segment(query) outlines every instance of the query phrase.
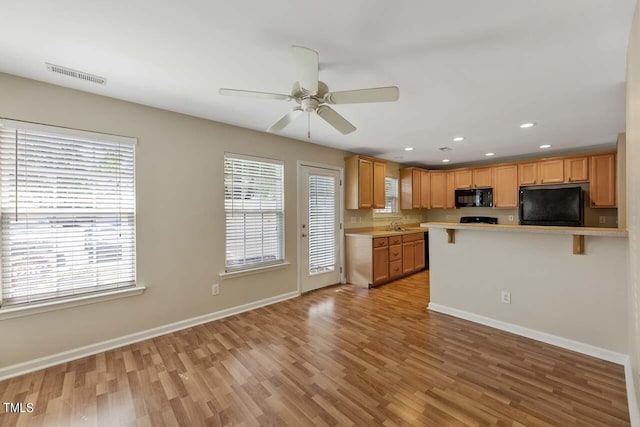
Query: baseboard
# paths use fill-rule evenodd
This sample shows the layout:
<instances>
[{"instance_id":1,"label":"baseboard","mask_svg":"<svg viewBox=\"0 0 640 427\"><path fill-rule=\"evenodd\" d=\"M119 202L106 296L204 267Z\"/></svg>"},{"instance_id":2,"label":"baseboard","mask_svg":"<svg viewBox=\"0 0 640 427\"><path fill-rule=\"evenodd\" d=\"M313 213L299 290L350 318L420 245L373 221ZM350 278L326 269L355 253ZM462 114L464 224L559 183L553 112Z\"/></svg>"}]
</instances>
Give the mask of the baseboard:
<instances>
[{"instance_id":1,"label":"baseboard","mask_svg":"<svg viewBox=\"0 0 640 427\"><path fill-rule=\"evenodd\" d=\"M635 385L633 381L633 374L630 357L627 356L624 366L625 373L626 387L630 417L631 425L633 427L640 427L640 408L638 407L638 403Z\"/></svg>"},{"instance_id":2,"label":"baseboard","mask_svg":"<svg viewBox=\"0 0 640 427\"><path fill-rule=\"evenodd\" d=\"M555 335L517 325L461 310L438 304L429 303L428 310L453 316L519 335L563 348L594 357L622 365L624 365L628 357L627 355Z\"/></svg>"},{"instance_id":3,"label":"baseboard","mask_svg":"<svg viewBox=\"0 0 640 427\"><path fill-rule=\"evenodd\" d=\"M0 369L0 381L56 365L96 354L105 351L131 344L216 320L294 298L300 295L298 291L294 291L242 305L195 317L157 327L82 347L5 367Z\"/></svg>"}]
</instances>

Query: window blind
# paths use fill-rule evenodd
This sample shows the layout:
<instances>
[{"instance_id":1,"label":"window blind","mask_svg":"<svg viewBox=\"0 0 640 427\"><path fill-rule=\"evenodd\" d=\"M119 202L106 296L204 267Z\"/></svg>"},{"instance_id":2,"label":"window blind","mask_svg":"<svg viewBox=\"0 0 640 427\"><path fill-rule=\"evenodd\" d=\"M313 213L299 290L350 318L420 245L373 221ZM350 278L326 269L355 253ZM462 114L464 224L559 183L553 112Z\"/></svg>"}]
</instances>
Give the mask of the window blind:
<instances>
[{"instance_id":1,"label":"window blind","mask_svg":"<svg viewBox=\"0 0 640 427\"><path fill-rule=\"evenodd\" d=\"M397 205L398 207L398 181L396 178L386 177L385 180L385 207L382 209L376 209L375 212L378 213L398 213Z\"/></svg>"},{"instance_id":2,"label":"window blind","mask_svg":"<svg viewBox=\"0 0 640 427\"><path fill-rule=\"evenodd\" d=\"M334 271L336 262L336 225L338 221L336 209L336 178L331 176L309 175L309 226L308 230L309 252L309 274L316 274Z\"/></svg>"},{"instance_id":3,"label":"window blind","mask_svg":"<svg viewBox=\"0 0 640 427\"><path fill-rule=\"evenodd\" d=\"M224 164L225 207L226 230L225 243L225 265L227 271L231 271L257 267L263 265L284 262L284 164L279 161L225 153Z\"/></svg>"},{"instance_id":4,"label":"window blind","mask_svg":"<svg viewBox=\"0 0 640 427\"><path fill-rule=\"evenodd\" d=\"M3 306L46 300L129 286L135 284L135 224L134 139L117 137L7 120L1 120L0 125L0 200L2 264L0 301Z\"/></svg>"}]
</instances>

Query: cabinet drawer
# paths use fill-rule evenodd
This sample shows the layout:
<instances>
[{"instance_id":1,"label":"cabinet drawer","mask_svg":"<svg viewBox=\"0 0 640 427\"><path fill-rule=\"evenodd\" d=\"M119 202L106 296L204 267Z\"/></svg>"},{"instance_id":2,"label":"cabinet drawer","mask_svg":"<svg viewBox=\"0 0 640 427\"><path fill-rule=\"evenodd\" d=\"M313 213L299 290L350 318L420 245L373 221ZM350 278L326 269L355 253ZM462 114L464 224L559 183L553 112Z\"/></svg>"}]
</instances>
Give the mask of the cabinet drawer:
<instances>
[{"instance_id":1,"label":"cabinet drawer","mask_svg":"<svg viewBox=\"0 0 640 427\"><path fill-rule=\"evenodd\" d=\"M399 245L395 245L389 246L389 259L390 261L394 261L401 260L402 256L402 244L397 244Z\"/></svg>"},{"instance_id":2,"label":"cabinet drawer","mask_svg":"<svg viewBox=\"0 0 640 427\"><path fill-rule=\"evenodd\" d=\"M402 260L398 260L394 261L389 262L389 275L390 279L393 279L402 276Z\"/></svg>"},{"instance_id":3,"label":"cabinet drawer","mask_svg":"<svg viewBox=\"0 0 640 427\"><path fill-rule=\"evenodd\" d=\"M411 234L403 235L403 242L410 242L424 239L424 233L413 233L415 234Z\"/></svg>"},{"instance_id":4,"label":"cabinet drawer","mask_svg":"<svg viewBox=\"0 0 640 427\"><path fill-rule=\"evenodd\" d=\"M395 236L387 238L389 239L389 244L390 246L393 245L401 244L402 242L402 236Z\"/></svg>"},{"instance_id":5,"label":"cabinet drawer","mask_svg":"<svg viewBox=\"0 0 640 427\"><path fill-rule=\"evenodd\" d=\"M384 238L374 238L373 241L373 246L374 248L385 247L388 245L388 240L385 236Z\"/></svg>"}]
</instances>

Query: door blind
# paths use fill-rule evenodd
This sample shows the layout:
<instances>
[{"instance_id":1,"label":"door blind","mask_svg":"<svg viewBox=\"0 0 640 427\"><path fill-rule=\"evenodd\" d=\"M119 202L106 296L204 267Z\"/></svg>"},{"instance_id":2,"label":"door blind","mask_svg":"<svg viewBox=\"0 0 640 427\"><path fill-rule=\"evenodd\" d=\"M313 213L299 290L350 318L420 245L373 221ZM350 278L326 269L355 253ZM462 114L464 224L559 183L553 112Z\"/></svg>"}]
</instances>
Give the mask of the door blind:
<instances>
[{"instance_id":1,"label":"door blind","mask_svg":"<svg viewBox=\"0 0 640 427\"><path fill-rule=\"evenodd\" d=\"M309 175L309 227L308 231L309 241L309 275L334 271L336 262L336 224L337 220L336 213L336 178L331 176Z\"/></svg>"},{"instance_id":2,"label":"door blind","mask_svg":"<svg viewBox=\"0 0 640 427\"><path fill-rule=\"evenodd\" d=\"M225 265L227 271L259 267L257 266L284 262L284 165L280 161L230 154L226 154L224 162L225 210L226 225L225 248Z\"/></svg>"},{"instance_id":3,"label":"door blind","mask_svg":"<svg viewBox=\"0 0 640 427\"><path fill-rule=\"evenodd\" d=\"M0 195L2 266L1 302L3 306L58 298L129 286L135 284L135 221L134 144L132 139L93 134L46 126L3 120L0 125Z\"/></svg>"}]
</instances>

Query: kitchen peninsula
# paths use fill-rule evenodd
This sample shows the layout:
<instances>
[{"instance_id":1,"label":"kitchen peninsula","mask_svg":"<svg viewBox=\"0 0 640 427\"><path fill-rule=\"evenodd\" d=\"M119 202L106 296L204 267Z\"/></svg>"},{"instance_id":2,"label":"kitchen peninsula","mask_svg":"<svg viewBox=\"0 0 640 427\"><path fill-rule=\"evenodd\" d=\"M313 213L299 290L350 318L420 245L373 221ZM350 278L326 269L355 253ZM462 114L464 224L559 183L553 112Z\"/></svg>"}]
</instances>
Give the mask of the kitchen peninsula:
<instances>
[{"instance_id":1,"label":"kitchen peninsula","mask_svg":"<svg viewBox=\"0 0 640 427\"><path fill-rule=\"evenodd\" d=\"M429 227L430 267L430 300L428 309L485 324L610 360L627 353L627 313L626 308L627 230L610 228L566 227L441 223L421 224Z\"/></svg>"}]
</instances>

